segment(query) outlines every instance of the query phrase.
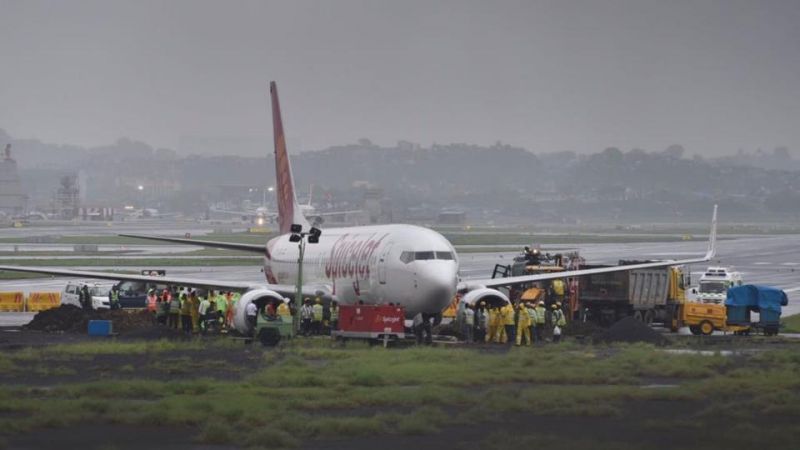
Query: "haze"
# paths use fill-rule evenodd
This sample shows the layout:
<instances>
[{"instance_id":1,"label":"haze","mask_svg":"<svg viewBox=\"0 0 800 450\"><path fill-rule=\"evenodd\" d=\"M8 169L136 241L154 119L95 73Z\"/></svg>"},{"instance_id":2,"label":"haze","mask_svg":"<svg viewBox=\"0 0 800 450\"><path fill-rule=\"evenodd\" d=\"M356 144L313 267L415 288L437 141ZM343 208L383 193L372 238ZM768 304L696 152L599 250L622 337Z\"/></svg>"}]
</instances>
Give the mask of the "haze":
<instances>
[{"instance_id":1,"label":"haze","mask_svg":"<svg viewBox=\"0 0 800 450\"><path fill-rule=\"evenodd\" d=\"M334 2L90 1L51 2L2 0L0 20L0 126L13 136L89 146L108 143L125 136L184 153L211 141L219 154L268 151L271 132L268 99L268 80L278 80L290 142L295 150L318 149L366 138L386 146L403 139L421 144L463 142L485 145L500 141L538 152L562 151L595 152L610 146L659 150L678 142L690 152L708 156L779 146L800 149L800 26L800 1L551 1L521 2L338 1Z\"/></svg>"}]
</instances>

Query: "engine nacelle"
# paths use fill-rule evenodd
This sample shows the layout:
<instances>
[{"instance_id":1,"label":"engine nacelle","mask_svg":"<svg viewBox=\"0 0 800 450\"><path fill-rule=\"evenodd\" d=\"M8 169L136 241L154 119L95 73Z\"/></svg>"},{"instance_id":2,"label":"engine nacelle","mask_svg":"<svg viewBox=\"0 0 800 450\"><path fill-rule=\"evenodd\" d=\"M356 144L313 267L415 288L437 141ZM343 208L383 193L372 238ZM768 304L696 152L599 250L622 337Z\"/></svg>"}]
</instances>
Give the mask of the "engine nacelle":
<instances>
[{"instance_id":1,"label":"engine nacelle","mask_svg":"<svg viewBox=\"0 0 800 450\"><path fill-rule=\"evenodd\" d=\"M248 304L253 303L260 309L264 308L267 303L274 300L281 302L285 300L283 296L276 292L265 288L260 289L254 289L247 292L239 299L235 306L233 314L233 320L234 328L239 332L243 334L251 334L252 328L248 323L246 317L246 308Z\"/></svg>"},{"instance_id":2,"label":"engine nacelle","mask_svg":"<svg viewBox=\"0 0 800 450\"><path fill-rule=\"evenodd\" d=\"M489 306L502 306L511 302L506 295L499 290L483 287L480 288L474 289L467 292L462 296L461 301L469 305L473 306L480 303L480 301L484 301Z\"/></svg>"}]
</instances>

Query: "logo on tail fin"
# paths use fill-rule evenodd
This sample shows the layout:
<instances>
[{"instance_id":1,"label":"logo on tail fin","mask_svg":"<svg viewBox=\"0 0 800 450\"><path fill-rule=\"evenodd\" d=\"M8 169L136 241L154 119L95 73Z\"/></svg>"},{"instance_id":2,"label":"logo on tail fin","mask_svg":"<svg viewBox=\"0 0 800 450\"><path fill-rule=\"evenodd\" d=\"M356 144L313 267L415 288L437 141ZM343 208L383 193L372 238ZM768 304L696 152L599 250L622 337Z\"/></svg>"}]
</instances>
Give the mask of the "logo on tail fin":
<instances>
[{"instance_id":1,"label":"logo on tail fin","mask_svg":"<svg viewBox=\"0 0 800 450\"><path fill-rule=\"evenodd\" d=\"M270 84L271 99L273 122L274 144L276 175L278 212L278 222L281 233L288 233L292 223L300 224L307 228L308 224L297 203L289 158L287 152L276 83L273 80Z\"/></svg>"}]
</instances>

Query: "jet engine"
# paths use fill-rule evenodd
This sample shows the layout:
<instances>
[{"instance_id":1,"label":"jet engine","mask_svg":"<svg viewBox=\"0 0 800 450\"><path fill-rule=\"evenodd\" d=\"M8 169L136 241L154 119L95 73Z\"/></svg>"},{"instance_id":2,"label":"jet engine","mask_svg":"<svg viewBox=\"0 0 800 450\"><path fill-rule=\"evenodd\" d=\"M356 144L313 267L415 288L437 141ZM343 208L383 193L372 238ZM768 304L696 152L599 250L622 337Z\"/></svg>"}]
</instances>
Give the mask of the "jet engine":
<instances>
[{"instance_id":1,"label":"jet engine","mask_svg":"<svg viewBox=\"0 0 800 450\"><path fill-rule=\"evenodd\" d=\"M489 306L502 306L510 302L506 294L498 290L489 288L482 287L482 288L473 289L465 293L462 297L461 301L469 305L475 305L483 301Z\"/></svg>"},{"instance_id":2,"label":"jet engine","mask_svg":"<svg viewBox=\"0 0 800 450\"><path fill-rule=\"evenodd\" d=\"M264 308L269 301L284 301L284 297L278 293L269 289L263 288L248 291L242 296L236 304L233 313L233 323L236 330L243 334L248 334L252 332L252 327L247 323L246 316L246 308L248 304L253 303L260 309Z\"/></svg>"}]
</instances>

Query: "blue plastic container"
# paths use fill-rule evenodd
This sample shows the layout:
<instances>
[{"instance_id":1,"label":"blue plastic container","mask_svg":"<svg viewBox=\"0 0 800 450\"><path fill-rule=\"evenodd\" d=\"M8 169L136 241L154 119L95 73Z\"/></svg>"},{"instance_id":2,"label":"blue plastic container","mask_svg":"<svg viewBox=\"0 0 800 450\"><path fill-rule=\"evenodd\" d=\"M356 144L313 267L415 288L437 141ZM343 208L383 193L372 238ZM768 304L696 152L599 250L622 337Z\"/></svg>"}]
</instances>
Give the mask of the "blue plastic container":
<instances>
[{"instance_id":1,"label":"blue plastic container","mask_svg":"<svg viewBox=\"0 0 800 450\"><path fill-rule=\"evenodd\" d=\"M112 322L108 320L90 320L88 324L88 332L89 336L109 336L113 334L113 329Z\"/></svg>"},{"instance_id":2,"label":"blue plastic container","mask_svg":"<svg viewBox=\"0 0 800 450\"><path fill-rule=\"evenodd\" d=\"M731 325L750 325L750 312L748 306L738 306L726 305L726 309L727 323Z\"/></svg>"},{"instance_id":3,"label":"blue plastic container","mask_svg":"<svg viewBox=\"0 0 800 450\"><path fill-rule=\"evenodd\" d=\"M773 325L779 324L780 320L780 312L769 309L761 309L760 314L760 323L762 326Z\"/></svg>"}]
</instances>

